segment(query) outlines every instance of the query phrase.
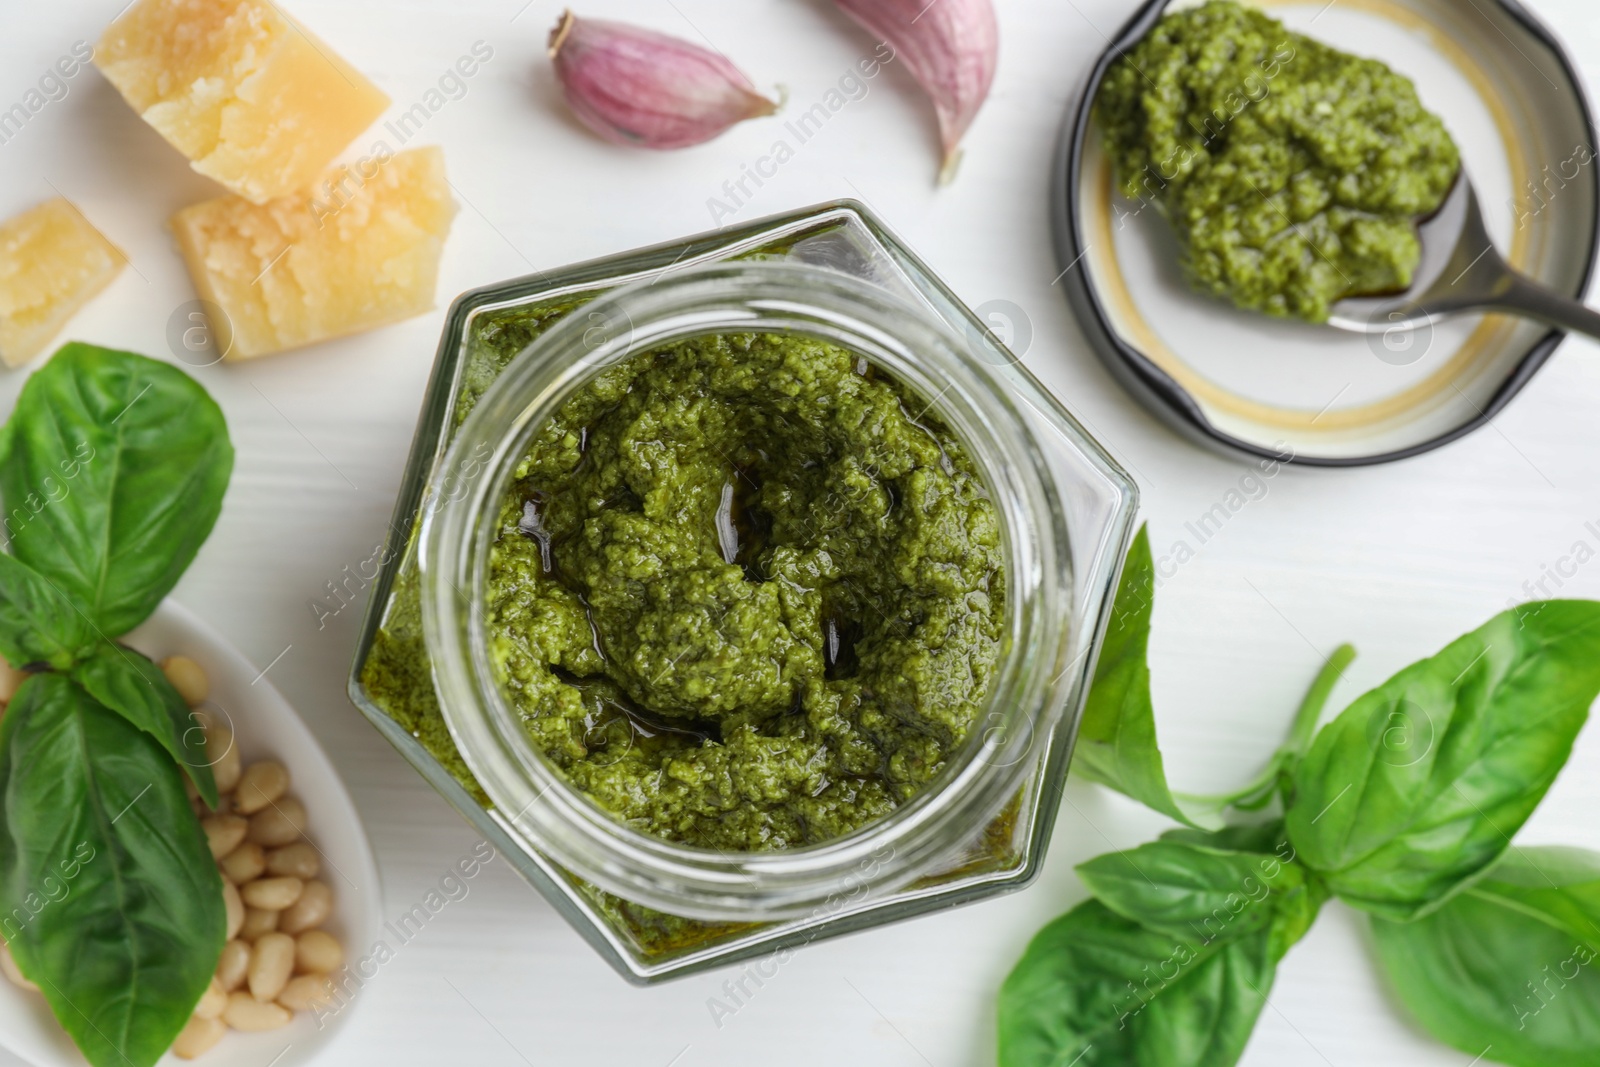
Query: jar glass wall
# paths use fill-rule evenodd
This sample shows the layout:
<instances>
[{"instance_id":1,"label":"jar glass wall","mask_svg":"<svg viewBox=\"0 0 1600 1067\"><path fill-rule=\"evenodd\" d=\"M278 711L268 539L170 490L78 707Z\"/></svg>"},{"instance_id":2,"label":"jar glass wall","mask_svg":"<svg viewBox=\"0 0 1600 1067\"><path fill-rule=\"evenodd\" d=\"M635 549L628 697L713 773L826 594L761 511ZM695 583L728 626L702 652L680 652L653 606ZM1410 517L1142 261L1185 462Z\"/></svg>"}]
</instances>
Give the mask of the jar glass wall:
<instances>
[{"instance_id":1,"label":"jar glass wall","mask_svg":"<svg viewBox=\"0 0 1600 1067\"><path fill-rule=\"evenodd\" d=\"M997 340L858 204L843 203L467 294L452 309L352 675L351 695L369 718L626 977L645 982L1001 892L1025 884L1042 859L1117 568L1130 533L1135 493L1130 480ZM603 367L669 340L734 330L809 334L860 352L932 404L970 452L993 496L1005 535L1008 639L981 715L939 777L894 813L842 838L788 851L719 853L676 844L625 828L576 791L533 748L499 691L484 651L482 588L489 533L508 481L532 434L561 402Z\"/></svg>"}]
</instances>

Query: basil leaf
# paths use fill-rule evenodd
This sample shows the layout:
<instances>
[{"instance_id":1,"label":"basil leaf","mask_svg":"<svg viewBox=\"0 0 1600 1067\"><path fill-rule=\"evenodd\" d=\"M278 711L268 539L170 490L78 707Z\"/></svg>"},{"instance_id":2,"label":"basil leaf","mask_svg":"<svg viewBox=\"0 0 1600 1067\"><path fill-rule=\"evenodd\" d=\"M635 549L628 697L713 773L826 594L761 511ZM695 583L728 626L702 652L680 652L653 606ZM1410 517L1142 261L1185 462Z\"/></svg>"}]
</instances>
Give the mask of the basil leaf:
<instances>
[{"instance_id":1,"label":"basil leaf","mask_svg":"<svg viewBox=\"0 0 1600 1067\"><path fill-rule=\"evenodd\" d=\"M1277 897L1306 891L1305 869L1296 864L1283 862L1274 855L1233 850L1180 839L1163 839L1123 852L1105 854L1078 866L1078 873L1095 897L1114 911L1151 929L1204 942L1253 935L1269 928L1277 917Z\"/></svg>"},{"instance_id":2,"label":"basil leaf","mask_svg":"<svg viewBox=\"0 0 1600 1067\"><path fill-rule=\"evenodd\" d=\"M1169 790L1155 728L1147 654L1154 595L1154 568L1147 527L1141 527L1127 555L1090 691L1079 725L1071 770L1088 779L1099 782L1187 825L1202 825L1182 809Z\"/></svg>"},{"instance_id":3,"label":"basil leaf","mask_svg":"<svg viewBox=\"0 0 1600 1067\"><path fill-rule=\"evenodd\" d=\"M1042 929L1001 988L998 1010L999 1067L1207 1067L1230 1067L1237 1062L1260 1013L1276 973L1269 932L1265 930L1234 939L1218 938L1208 943L1151 929L1122 916L1091 899Z\"/></svg>"},{"instance_id":4,"label":"basil leaf","mask_svg":"<svg viewBox=\"0 0 1600 1067\"><path fill-rule=\"evenodd\" d=\"M91 655L76 666L70 674L98 703L122 716L157 741L181 765L209 807L217 809L217 793L212 770L206 754L204 732L184 700L157 665L137 652L108 642L101 642Z\"/></svg>"},{"instance_id":5,"label":"basil leaf","mask_svg":"<svg viewBox=\"0 0 1600 1067\"><path fill-rule=\"evenodd\" d=\"M102 706L73 681L59 674L38 674L25 680L0 723L0 929L23 972L40 985L57 1018L94 1067L149 1067L165 1053L209 983L224 943L225 919L220 876L170 757L148 736Z\"/></svg>"},{"instance_id":6,"label":"basil leaf","mask_svg":"<svg viewBox=\"0 0 1600 1067\"><path fill-rule=\"evenodd\" d=\"M1373 918L1377 952L1395 994L1426 1029L1440 1040L1467 1053L1522 1067L1593 1067L1600 1047L1600 855L1561 848L1515 849L1483 879L1422 919L1405 924Z\"/></svg>"},{"instance_id":7,"label":"basil leaf","mask_svg":"<svg viewBox=\"0 0 1600 1067\"><path fill-rule=\"evenodd\" d=\"M1477 888L1483 893L1499 896L1545 916L1547 921L1600 949L1600 854L1581 849L1556 846L1514 847L1490 872Z\"/></svg>"},{"instance_id":8,"label":"basil leaf","mask_svg":"<svg viewBox=\"0 0 1600 1067\"><path fill-rule=\"evenodd\" d=\"M20 667L36 663L46 663L59 668L68 665L82 648L94 640L94 634L84 613L69 601L54 584L8 554L0 552L0 652L11 665Z\"/></svg>"},{"instance_id":9,"label":"basil leaf","mask_svg":"<svg viewBox=\"0 0 1600 1067\"><path fill-rule=\"evenodd\" d=\"M5 505L5 525L16 558L52 582L77 604L104 638L115 638L141 623L176 583L215 524L234 456L221 410L201 387L179 369L138 355L69 343L26 382L0 442L0 495Z\"/></svg>"},{"instance_id":10,"label":"basil leaf","mask_svg":"<svg viewBox=\"0 0 1600 1067\"><path fill-rule=\"evenodd\" d=\"M1548 600L1505 612L1431 658L1410 666L1359 699L1320 732L1295 774L1295 797L1285 816L1290 837L1304 862L1322 875L1331 890L1351 905L1400 921L1426 913L1492 864L1537 805L1566 760L1600 686L1600 602Z\"/></svg>"}]
</instances>

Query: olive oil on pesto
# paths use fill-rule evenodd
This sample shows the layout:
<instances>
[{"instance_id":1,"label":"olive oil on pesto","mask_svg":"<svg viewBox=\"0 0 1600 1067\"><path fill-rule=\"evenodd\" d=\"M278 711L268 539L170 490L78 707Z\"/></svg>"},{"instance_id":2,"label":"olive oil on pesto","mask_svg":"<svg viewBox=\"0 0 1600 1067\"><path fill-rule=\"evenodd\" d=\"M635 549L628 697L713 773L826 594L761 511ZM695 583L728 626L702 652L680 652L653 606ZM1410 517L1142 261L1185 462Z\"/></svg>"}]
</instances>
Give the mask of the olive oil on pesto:
<instances>
[{"instance_id":1,"label":"olive oil on pesto","mask_svg":"<svg viewBox=\"0 0 1600 1067\"><path fill-rule=\"evenodd\" d=\"M488 575L488 624L495 671L531 739L576 788L636 829L685 844L731 851L782 849L830 840L882 818L924 789L968 735L996 667L1003 641L1005 582L998 514L965 449L921 399L852 352L800 334L717 334L676 342L610 367L579 389L538 432L503 503Z\"/></svg>"},{"instance_id":2,"label":"olive oil on pesto","mask_svg":"<svg viewBox=\"0 0 1600 1067\"><path fill-rule=\"evenodd\" d=\"M1376 60L1353 56L1291 31L1261 11L1227 0L1168 14L1106 74L1096 101L1096 117L1122 193L1158 207L1175 229L1184 270L1194 287L1248 309L1318 322L1327 320L1331 303L1346 296L1399 291L1409 287L1420 253L1415 223L1439 208L1459 172L1459 152L1441 120L1423 107L1411 81Z\"/></svg>"}]
</instances>

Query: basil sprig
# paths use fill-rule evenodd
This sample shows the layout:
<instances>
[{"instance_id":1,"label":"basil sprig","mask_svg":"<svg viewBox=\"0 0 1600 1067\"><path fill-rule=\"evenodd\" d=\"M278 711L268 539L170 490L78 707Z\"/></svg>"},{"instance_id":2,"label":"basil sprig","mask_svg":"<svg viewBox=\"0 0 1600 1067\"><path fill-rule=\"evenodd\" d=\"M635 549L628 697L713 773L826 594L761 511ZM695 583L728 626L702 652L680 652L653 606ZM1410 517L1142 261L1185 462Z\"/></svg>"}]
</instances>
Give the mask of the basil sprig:
<instances>
[{"instance_id":1,"label":"basil sprig","mask_svg":"<svg viewBox=\"0 0 1600 1067\"><path fill-rule=\"evenodd\" d=\"M1157 744L1145 659L1154 585L1147 536L1142 529L1126 562L1104 660L1097 672L1074 769L1195 828L1224 812L1280 807L1284 816L1264 823L1171 831L1155 842L1091 860L1077 868L1093 897L1040 931L1002 987L999 1006L1000 1067L1137 1064L1147 1067L1229 1067L1236 1063L1270 991L1278 960L1308 931L1322 903L1332 895L1372 914L1378 954L1402 1003L1438 1038L1477 1057L1522 1067L1590 1066L1600 1046L1600 856L1573 850L1511 848L1510 842L1559 773L1600 689L1600 602L1546 601L1511 609L1363 696L1318 732L1316 719L1353 652L1347 645L1330 657L1295 718L1290 737L1255 781L1228 796L1192 797L1168 789Z\"/></svg>"},{"instance_id":2,"label":"basil sprig","mask_svg":"<svg viewBox=\"0 0 1600 1067\"><path fill-rule=\"evenodd\" d=\"M134 354L69 343L29 379L0 435L0 504L11 553L0 555L0 654L31 671L0 719L0 931L23 973L38 984L59 1021L94 1067L148 1067L160 1058L186 1023L216 968L226 932L221 880L184 789L184 775L212 806L218 795L201 739L184 701L153 662L115 640L145 620L174 585L216 523L234 457L222 412L198 384L174 367Z\"/></svg>"}]
</instances>

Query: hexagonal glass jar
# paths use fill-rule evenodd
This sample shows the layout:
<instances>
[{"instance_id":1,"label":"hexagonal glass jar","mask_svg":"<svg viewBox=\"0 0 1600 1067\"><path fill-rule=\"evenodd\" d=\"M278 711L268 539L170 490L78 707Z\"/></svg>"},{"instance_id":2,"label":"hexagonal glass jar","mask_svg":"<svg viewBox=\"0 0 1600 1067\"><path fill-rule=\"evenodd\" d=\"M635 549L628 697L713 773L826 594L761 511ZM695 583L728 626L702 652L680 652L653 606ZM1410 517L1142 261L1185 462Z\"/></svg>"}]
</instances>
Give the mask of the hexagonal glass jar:
<instances>
[{"instance_id":1,"label":"hexagonal glass jar","mask_svg":"<svg viewBox=\"0 0 1600 1067\"><path fill-rule=\"evenodd\" d=\"M470 292L455 301L448 318L352 669L349 693L368 719L626 979L646 984L1018 889L1034 878L1044 858L1075 734L1137 504L1134 482L973 314L862 205L846 200ZM741 327L818 335L864 352L931 402L983 467L1006 529L1011 631L983 719L945 771L903 808L842 840L785 852L719 855L662 842L612 823L536 755L502 706L481 656L482 515L495 503L540 414L606 364L674 337Z\"/></svg>"}]
</instances>

